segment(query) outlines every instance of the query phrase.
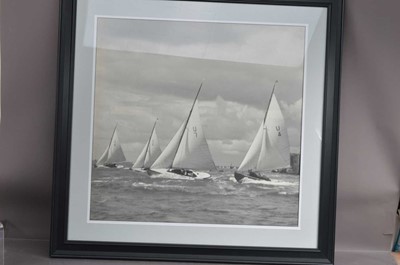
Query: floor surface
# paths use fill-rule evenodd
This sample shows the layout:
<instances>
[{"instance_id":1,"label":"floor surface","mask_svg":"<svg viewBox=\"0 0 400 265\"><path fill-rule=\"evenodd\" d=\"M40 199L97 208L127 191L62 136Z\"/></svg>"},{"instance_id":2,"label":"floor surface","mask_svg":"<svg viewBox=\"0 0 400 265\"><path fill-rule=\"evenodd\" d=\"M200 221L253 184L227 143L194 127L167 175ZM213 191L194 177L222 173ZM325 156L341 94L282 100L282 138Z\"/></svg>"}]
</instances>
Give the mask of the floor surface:
<instances>
[{"instance_id":1,"label":"floor surface","mask_svg":"<svg viewBox=\"0 0 400 265\"><path fill-rule=\"evenodd\" d=\"M138 265L161 265L186 264L199 265L199 263L186 263L164 262L129 261L92 260L84 259L58 259L48 257L48 248L49 242L44 240L32 240L10 239L5 240L5 265L96 265L123 265L127 264ZM393 256L388 252L336 252L335 263L337 265L396 265Z\"/></svg>"}]
</instances>

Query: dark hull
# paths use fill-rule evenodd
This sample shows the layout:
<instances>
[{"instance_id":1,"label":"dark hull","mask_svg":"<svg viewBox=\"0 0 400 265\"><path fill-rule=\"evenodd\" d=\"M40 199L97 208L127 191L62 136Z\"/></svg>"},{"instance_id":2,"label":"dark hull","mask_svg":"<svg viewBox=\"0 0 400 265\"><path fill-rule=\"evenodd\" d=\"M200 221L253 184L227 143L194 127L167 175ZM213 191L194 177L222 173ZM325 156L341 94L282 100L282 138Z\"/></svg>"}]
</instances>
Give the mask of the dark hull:
<instances>
[{"instance_id":1,"label":"dark hull","mask_svg":"<svg viewBox=\"0 0 400 265\"><path fill-rule=\"evenodd\" d=\"M254 172L242 173L238 172L234 172L234 176L237 182L240 183L242 182L244 178L247 178L255 180L260 180L271 181L271 179L267 177L266 177Z\"/></svg>"},{"instance_id":2,"label":"dark hull","mask_svg":"<svg viewBox=\"0 0 400 265\"><path fill-rule=\"evenodd\" d=\"M147 170L146 171L149 176L157 175L160 175L162 173L149 169Z\"/></svg>"},{"instance_id":3,"label":"dark hull","mask_svg":"<svg viewBox=\"0 0 400 265\"><path fill-rule=\"evenodd\" d=\"M102 167L113 168L117 168L117 164L110 164L98 165L94 164L93 167L96 168Z\"/></svg>"},{"instance_id":4,"label":"dark hull","mask_svg":"<svg viewBox=\"0 0 400 265\"><path fill-rule=\"evenodd\" d=\"M117 164L115 163L111 164L105 164L104 166L111 168L117 168Z\"/></svg>"}]
</instances>

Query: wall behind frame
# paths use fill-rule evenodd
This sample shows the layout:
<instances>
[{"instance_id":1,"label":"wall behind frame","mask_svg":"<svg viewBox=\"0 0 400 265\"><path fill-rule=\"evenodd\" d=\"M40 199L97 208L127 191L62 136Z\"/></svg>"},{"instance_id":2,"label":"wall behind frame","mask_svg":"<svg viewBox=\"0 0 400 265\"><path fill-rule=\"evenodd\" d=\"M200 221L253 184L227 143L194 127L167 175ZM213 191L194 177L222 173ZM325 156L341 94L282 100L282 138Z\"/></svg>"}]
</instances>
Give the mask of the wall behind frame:
<instances>
[{"instance_id":1,"label":"wall behind frame","mask_svg":"<svg viewBox=\"0 0 400 265\"><path fill-rule=\"evenodd\" d=\"M58 13L58 0L1 0L2 47L2 120L0 128L0 220L7 220L6 236L12 238L34 238L47 239L49 235L53 145L54 132L56 83L57 79Z\"/></svg>"},{"instance_id":2,"label":"wall behind frame","mask_svg":"<svg viewBox=\"0 0 400 265\"><path fill-rule=\"evenodd\" d=\"M391 238L383 234L391 224L390 212L394 210L399 193L400 181L399 175L400 125L399 119L400 81L400 26L400 2L396 0L377 1L373 0L346 0L342 77L339 170L337 222L337 250L388 250ZM2 12L1 16L2 30L2 123L0 127L0 220L6 220L8 225L6 236L10 238L39 239L48 239L49 235L55 100L57 76L58 0L2 0Z\"/></svg>"},{"instance_id":3,"label":"wall behind frame","mask_svg":"<svg viewBox=\"0 0 400 265\"><path fill-rule=\"evenodd\" d=\"M391 235L383 235L393 229L395 217L396 201L398 201L400 188L400 32L400 0L385 0L381 1L367 0L347 0L345 4L344 37L342 59L342 66L339 162L336 246L337 250L390 250Z\"/></svg>"}]
</instances>

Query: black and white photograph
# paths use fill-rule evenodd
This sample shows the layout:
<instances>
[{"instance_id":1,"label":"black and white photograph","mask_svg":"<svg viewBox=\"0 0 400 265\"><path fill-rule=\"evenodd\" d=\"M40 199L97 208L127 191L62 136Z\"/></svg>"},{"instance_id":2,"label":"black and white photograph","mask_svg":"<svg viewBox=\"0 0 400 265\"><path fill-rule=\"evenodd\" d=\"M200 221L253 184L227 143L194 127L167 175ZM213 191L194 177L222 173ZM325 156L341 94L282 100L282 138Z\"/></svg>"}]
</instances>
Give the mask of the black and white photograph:
<instances>
[{"instance_id":1,"label":"black and white photograph","mask_svg":"<svg viewBox=\"0 0 400 265\"><path fill-rule=\"evenodd\" d=\"M300 167L306 27L298 25L284 25L231 22L219 22L98 17L96 22L92 154L90 189L90 220L99 221L149 222L297 227L299 223Z\"/></svg>"},{"instance_id":2,"label":"black and white photograph","mask_svg":"<svg viewBox=\"0 0 400 265\"><path fill-rule=\"evenodd\" d=\"M241 1L109 0L67 0L61 8L58 93L55 144L51 240L51 257L80 257L163 261L286 264L333 264L333 254L338 138L341 26L341 0L328 0L318 3L308 0Z\"/></svg>"}]
</instances>

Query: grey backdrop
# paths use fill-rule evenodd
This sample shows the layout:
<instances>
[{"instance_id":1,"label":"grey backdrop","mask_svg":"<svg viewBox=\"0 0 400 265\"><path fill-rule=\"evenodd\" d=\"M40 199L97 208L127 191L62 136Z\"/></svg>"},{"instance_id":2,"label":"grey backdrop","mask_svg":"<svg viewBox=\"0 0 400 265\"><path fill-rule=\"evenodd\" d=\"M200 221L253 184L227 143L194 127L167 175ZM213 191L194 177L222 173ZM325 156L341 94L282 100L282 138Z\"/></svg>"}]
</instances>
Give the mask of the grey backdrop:
<instances>
[{"instance_id":1,"label":"grey backdrop","mask_svg":"<svg viewBox=\"0 0 400 265\"><path fill-rule=\"evenodd\" d=\"M345 264L359 264L363 251L387 251L390 247L391 235L384 235L393 231L394 213L399 195L400 179L399 175L400 125L399 111L400 89L400 0L347 0L345 7L345 18L342 77L339 168L336 249L343 254L336 259L344 264L347 251L360 252L359 256L348 257ZM1 8L2 40L2 119L0 129L0 219L7 222L6 237L25 239L49 239L54 121L57 69L58 11L58 0L3 0Z\"/></svg>"}]
</instances>

